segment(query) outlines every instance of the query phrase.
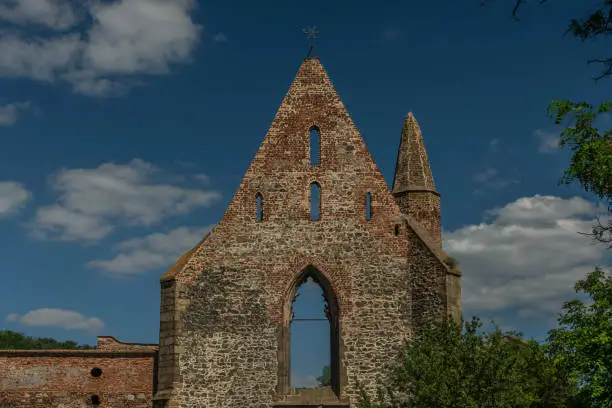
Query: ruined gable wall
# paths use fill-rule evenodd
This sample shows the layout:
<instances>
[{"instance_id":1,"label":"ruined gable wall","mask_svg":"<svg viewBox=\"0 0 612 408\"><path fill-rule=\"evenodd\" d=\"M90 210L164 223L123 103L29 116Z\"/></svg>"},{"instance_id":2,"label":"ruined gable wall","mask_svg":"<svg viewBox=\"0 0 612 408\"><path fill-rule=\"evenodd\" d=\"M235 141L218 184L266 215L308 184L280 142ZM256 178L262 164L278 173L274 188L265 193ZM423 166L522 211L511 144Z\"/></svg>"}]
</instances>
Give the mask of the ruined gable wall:
<instances>
[{"instance_id":1,"label":"ruined gable wall","mask_svg":"<svg viewBox=\"0 0 612 408\"><path fill-rule=\"evenodd\" d=\"M176 331L175 355L178 361L176 388L169 406L246 407L267 407L278 397L280 341L288 289L305 266L312 263L329 279L339 302L343 395L357 398L356 378L371 390L384 361L390 361L405 338L410 335L410 293L407 256L408 244L401 213L340 100L329 92L319 76L307 73L305 81L293 85L223 219L200 246L177 278L180 330ZM312 125L319 126L321 145L320 167L309 165L308 132ZM309 221L309 186L314 180L321 184L321 221ZM365 193L372 192L372 221L365 221ZM264 220L257 223L256 193L263 194ZM394 234L395 224L400 224L399 237Z\"/></svg>"},{"instance_id":2,"label":"ruined gable wall","mask_svg":"<svg viewBox=\"0 0 612 408\"><path fill-rule=\"evenodd\" d=\"M92 407L89 399L92 394L100 397L101 407L118 408L152 408L152 402L155 368L155 351L113 353L99 351L39 350L20 351L10 350L0 350L0 408L71 408ZM91 370L95 367L102 368L102 376L92 377Z\"/></svg>"}]
</instances>

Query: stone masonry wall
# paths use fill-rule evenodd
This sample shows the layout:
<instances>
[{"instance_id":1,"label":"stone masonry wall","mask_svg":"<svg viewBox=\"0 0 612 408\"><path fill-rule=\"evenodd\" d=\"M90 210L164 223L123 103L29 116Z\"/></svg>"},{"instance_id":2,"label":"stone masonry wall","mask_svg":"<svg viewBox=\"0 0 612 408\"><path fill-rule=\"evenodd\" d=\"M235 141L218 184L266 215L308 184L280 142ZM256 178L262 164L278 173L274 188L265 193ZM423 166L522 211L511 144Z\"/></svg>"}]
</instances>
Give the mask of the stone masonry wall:
<instances>
[{"instance_id":1,"label":"stone masonry wall","mask_svg":"<svg viewBox=\"0 0 612 408\"><path fill-rule=\"evenodd\" d=\"M437 248L441 248L442 243L442 239L440 207L440 195L432 191L407 191L396 195L396 199L400 207L426 230L431 243Z\"/></svg>"},{"instance_id":2,"label":"stone masonry wall","mask_svg":"<svg viewBox=\"0 0 612 408\"><path fill-rule=\"evenodd\" d=\"M154 390L156 351L150 351L117 353L83 350L74 351L62 350L42 350L30 351L0 350L0 408L92 408L91 396L96 395L100 400L100 407L109 408L149 408L153 406L151 401ZM103 371L99 377L92 376L91 370L96 367Z\"/></svg>"},{"instance_id":3,"label":"stone masonry wall","mask_svg":"<svg viewBox=\"0 0 612 408\"><path fill-rule=\"evenodd\" d=\"M411 334L412 288L411 270L421 269L419 276L435 276L432 285L439 285L437 258L426 252L418 253L419 259L411 259L410 231L395 200L318 59L306 59L303 64L223 218L204 241L162 278L162 288L177 280L173 313L179 321L174 328L174 352L159 355L178 364L171 385L163 385L172 394L167 407L269 407L284 396L279 394L283 361L282 332L288 321L291 288L305 267L312 264L330 284L339 306L341 395L356 401L358 380L371 392L385 363L395 358L398 349ZM318 221L309 221L309 191L313 181L321 186L321 215ZM320 165L311 165L309 159L309 131L313 125L320 130ZM263 220L258 223L256 199L258 192L263 198ZM366 195L372 193L372 218L366 221ZM443 307L436 302L426 302L426 307ZM440 295L440 287L426 289ZM170 318L162 313L162 322Z\"/></svg>"},{"instance_id":4,"label":"stone masonry wall","mask_svg":"<svg viewBox=\"0 0 612 408\"><path fill-rule=\"evenodd\" d=\"M412 323L415 330L417 330L433 320L432 319L443 316L446 311L446 284L447 268L434 257L429 249L422 240L418 238L416 233L409 229L408 233L410 236L410 259L409 264L412 295Z\"/></svg>"}]
</instances>

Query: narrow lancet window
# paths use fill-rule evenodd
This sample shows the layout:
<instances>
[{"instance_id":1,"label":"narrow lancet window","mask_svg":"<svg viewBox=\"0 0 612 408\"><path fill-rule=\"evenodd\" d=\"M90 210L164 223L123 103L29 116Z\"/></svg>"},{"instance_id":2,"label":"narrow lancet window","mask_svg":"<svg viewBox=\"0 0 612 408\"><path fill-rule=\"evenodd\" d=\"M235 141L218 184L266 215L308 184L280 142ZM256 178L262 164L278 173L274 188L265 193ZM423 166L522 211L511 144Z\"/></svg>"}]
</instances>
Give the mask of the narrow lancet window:
<instances>
[{"instance_id":1,"label":"narrow lancet window","mask_svg":"<svg viewBox=\"0 0 612 408\"><path fill-rule=\"evenodd\" d=\"M320 147L320 132L316 127L312 127L310 131L310 161L311 165L319 165Z\"/></svg>"},{"instance_id":2,"label":"narrow lancet window","mask_svg":"<svg viewBox=\"0 0 612 408\"><path fill-rule=\"evenodd\" d=\"M263 215L263 199L261 193L257 193L256 199L257 203L257 221L260 222L262 221Z\"/></svg>"},{"instance_id":3,"label":"narrow lancet window","mask_svg":"<svg viewBox=\"0 0 612 408\"><path fill-rule=\"evenodd\" d=\"M315 182L310 185L310 220L312 221L319 220L320 218L321 205L320 200L320 185Z\"/></svg>"},{"instance_id":4,"label":"narrow lancet window","mask_svg":"<svg viewBox=\"0 0 612 408\"><path fill-rule=\"evenodd\" d=\"M366 195L366 220L369 221L371 220L372 213L371 202L371 194L369 191Z\"/></svg>"}]
</instances>

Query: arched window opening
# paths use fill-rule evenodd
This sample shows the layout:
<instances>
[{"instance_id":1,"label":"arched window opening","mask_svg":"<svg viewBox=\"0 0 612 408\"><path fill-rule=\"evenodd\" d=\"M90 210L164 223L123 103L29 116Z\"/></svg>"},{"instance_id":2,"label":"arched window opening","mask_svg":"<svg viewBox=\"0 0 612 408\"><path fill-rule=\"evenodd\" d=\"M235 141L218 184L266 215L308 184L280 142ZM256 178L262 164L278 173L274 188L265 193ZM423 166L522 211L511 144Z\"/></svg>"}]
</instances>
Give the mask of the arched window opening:
<instances>
[{"instance_id":1,"label":"arched window opening","mask_svg":"<svg viewBox=\"0 0 612 408\"><path fill-rule=\"evenodd\" d=\"M320 156L320 133L317 127L313 126L310 130L310 140L309 144L310 148L310 161L311 165L318 165Z\"/></svg>"},{"instance_id":2,"label":"arched window opening","mask_svg":"<svg viewBox=\"0 0 612 408\"><path fill-rule=\"evenodd\" d=\"M317 182L313 182L310 187L310 220L313 221L320 220L321 205L320 192L320 186Z\"/></svg>"},{"instance_id":3,"label":"arched window opening","mask_svg":"<svg viewBox=\"0 0 612 408\"><path fill-rule=\"evenodd\" d=\"M372 197L370 192L369 191L366 195L366 220L369 221L371 220L372 213L371 202Z\"/></svg>"},{"instance_id":4,"label":"arched window opening","mask_svg":"<svg viewBox=\"0 0 612 408\"><path fill-rule=\"evenodd\" d=\"M262 221L263 217L263 198L261 194L262 193L257 193L256 197L257 205L257 221L260 222Z\"/></svg>"},{"instance_id":5,"label":"arched window opening","mask_svg":"<svg viewBox=\"0 0 612 408\"><path fill-rule=\"evenodd\" d=\"M399 224L395 224L394 231L394 235L397 237L399 234Z\"/></svg>"},{"instance_id":6,"label":"arched window opening","mask_svg":"<svg viewBox=\"0 0 612 408\"><path fill-rule=\"evenodd\" d=\"M307 399L310 394L319 399L324 395L330 397L341 395L341 385L346 381L341 379L340 348L339 310L337 300L330 283L318 269L311 265L304 269L292 286L284 307L284 318L283 334L279 350L279 385L278 392L285 395L293 395L296 388L316 388L316 391L304 390L297 392Z\"/></svg>"},{"instance_id":7,"label":"arched window opening","mask_svg":"<svg viewBox=\"0 0 612 408\"><path fill-rule=\"evenodd\" d=\"M322 289L312 278L308 277L299 287L292 305L292 315L290 331L291 388L314 388L331 386L330 343L329 308Z\"/></svg>"}]
</instances>

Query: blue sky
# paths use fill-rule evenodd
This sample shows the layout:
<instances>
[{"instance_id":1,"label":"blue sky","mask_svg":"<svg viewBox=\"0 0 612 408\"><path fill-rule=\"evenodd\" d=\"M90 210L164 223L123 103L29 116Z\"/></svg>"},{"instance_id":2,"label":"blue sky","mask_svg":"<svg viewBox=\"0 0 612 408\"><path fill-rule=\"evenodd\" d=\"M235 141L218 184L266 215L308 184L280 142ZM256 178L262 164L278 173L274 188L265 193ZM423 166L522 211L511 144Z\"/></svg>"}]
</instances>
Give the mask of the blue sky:
<instances>
[{"instance_id":1,"label":"blue sky","mask_svg":"<svg viewBox=\"0 0 612 408\"><path fill-rule=\"evenodd\" d=\"M480 0L353 2L193 2L189 0L124 0L74 4L67 0L16 1L0 2L0 268L4 277L0 291L0 328L94 344L96 334L113 335L124 341L156 342L158 337L159 277L181 253L193 246L221 217L259 145L309 46L301 29L315 24L320 32L316 50L387 181L391 183L403 117L412 110L422 128L437 187L441 193L445 249L459 260L463 273L464 314L495 318L503 327L515 328L541 340L553 323L562 301L573 295L573 283L596 265L609 266L604 249L593 245L575 231L587 231L599 209L592 197L576 188L556 184L570 156L556 147L559 129L546 116L546 105L554 98L603 102L610 83L591 80L597 72L585 60L607 54L602 42L581 42L563 33L570 18L583 15L594 2L557 1L550 4L525 6L520 24L510 18L512 2L499 0L480 8ZM314 374L304 366L295 373L305 378ZM296 366L309 359L295 355ZM310 305L317 308L317 294Z\"/></svg>"}]
</instances>

